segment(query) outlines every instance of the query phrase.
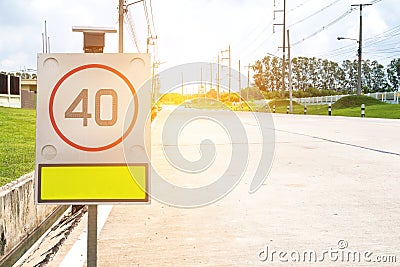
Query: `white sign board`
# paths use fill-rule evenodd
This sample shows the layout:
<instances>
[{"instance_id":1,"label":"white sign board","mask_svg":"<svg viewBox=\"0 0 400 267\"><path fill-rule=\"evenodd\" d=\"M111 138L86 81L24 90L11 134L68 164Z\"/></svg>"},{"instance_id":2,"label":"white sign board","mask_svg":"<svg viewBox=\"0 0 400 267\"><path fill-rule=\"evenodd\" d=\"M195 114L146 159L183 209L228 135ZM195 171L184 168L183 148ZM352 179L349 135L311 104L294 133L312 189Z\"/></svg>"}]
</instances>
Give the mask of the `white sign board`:
<instances>
[{"instance_id":1,"label":"white sign board","mask_svg":"<svg viewBox=\"0 0 400 267\"><path fill-rule=\"evenodd\" d=\"M36 203L95 203L104 202L119 203L148 201L147 186L149 156L145 154L150 152L150 116L151 101L150 62L148 54L39 54L38 59L37 129L36 148ZM127 158L134 158L136 162L126 162ZM125 153L135 153L134 157Z\"/></svg>"}]
</instances>

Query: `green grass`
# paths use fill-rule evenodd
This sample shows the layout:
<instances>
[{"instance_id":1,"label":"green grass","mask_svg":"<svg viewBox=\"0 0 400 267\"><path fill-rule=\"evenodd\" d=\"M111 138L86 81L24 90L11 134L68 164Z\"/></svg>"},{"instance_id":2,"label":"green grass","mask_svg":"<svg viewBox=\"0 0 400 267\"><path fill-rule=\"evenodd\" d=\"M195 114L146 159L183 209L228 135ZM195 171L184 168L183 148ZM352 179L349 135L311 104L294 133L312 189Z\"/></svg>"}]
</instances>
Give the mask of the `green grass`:
<instances>
[{"instance_id":1,"label":"green grass","mask_svg":"<svg viewBox=\"0 0 400 267\"><path fill-rule=\"evenodd\" d=\"M34 170L35 154L35 125L36 117L35 110L17 109L0 107L0 176L0 186L1 186L14 180L25 174Z\"/></svg>"},{"instance_id":2,"label":"green grass","mask_svg":"<svg viewBox=\"0 0 400 267\"><path fill-rule=\"evenodd\" d=\"M332 105L332 116L338 116L361 117L361 104L364 103L365 105L365 113L366 117L375 118L379 118L400 119L400 105L392 104L388 104L367 96L349 96L341 99ZM307 115L328 115L328 105L309 105L307 108ZM276 108L276 113L286 113L286 109L289 104L289 100L273 100L268 103L272 112L273 104ZM294 101L293 104L293 114L304 114L304 106L299 104Z\"/></svg>"},{"instance_id":3,"label":"green grass","mask_svg":"<svg viewBox=\"0 0 400 267\"><path fill-rule=\"evenodd\" d=\"M365 112L365 116L371 118L381 118L396 119L400 119L400 105L392 104L380 104L376 105L372 105L370 106L366 105ZM337 109L332 108L332 115L339 116L343 116L360 117L361 112L360 107L354 107L352 108Z\"/></svg>"},{"instance_id":4,"label":"green grass","mask_svg":"<svg viewBox=\"0 0 400 267\"><path fill-rule=\"evenodd\" d=\"M275 99L271 101L268 104L271 112L273 112L273 106L275 106L276 113L285 113L287 112L287 108L290 104L290 101L286 99ZM303 106L298 103L295 101L292 102L293 106L293 113L298 114L302 113L303 111Z\"/></svg>"},{"instance_id":5,"label":"green grass","mask_svg":"<svg viewBox=\"0 0 400 267\"><path fill-rule=\"evenodd\" d=\"M230 107L221 102L216 100L213 100L201 98L199 99L193 99L189 106L193 108L202 109L221 110L228 110L229 108Z\"/></svg>"},{"instance_id":6,"label":"green grass","mask_svg":"<svg viewBox=\"0 0 400 267\"><path fill-rule=\"evenodd\" d=\"M388 104L371 97L355 95L344 97L332 105L332 116L338 116L361 117L361 104L364 103L366 107L366 112L365 110L366 117L375 118L381 118L400 119L400 105L392 104ZM229 106L217 101L212 104L207 100L200 99L192 102L191 107L205 109L229 109ZM289 105L289 100L285 99L273 99L268 104L271 113L275 104L276 113L286 113L287 108ZM307 115L328 115L328 105L307 105ZM266 112L266 106L257 106L249 101L248 106L244 104L243 109L236 107L235 110L247 111L250 109L254 111ZM293 114L304 114L304 106L294 101L293 102Z\"/></svg>"},{"instance_id":7,"label":"green grass","mask_svg":"<svg viewBox=\"0 0 400 267\"><path fill-rule=\"evenodd\" d=\"M350 95L352 96L347 96L340 99L331 106L336 109L353 108L360 108L362 103L363 104L367 105L365 106L381 105L385 105L386 103L371 97L366 96Z\"/></svg>"}]
</instances>

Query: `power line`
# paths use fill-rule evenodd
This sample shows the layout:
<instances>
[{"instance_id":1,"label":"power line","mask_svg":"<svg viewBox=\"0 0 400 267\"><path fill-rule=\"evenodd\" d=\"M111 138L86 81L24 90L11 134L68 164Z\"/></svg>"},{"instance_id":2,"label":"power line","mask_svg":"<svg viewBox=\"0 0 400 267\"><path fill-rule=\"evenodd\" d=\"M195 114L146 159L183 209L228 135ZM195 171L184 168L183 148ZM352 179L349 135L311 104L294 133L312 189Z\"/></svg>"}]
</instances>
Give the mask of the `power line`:
<instances>
[{"instance_id":1,"label":"power line","mask_svg":"<svg viewBox=\"0 0 400 267\"><path fill-rule=\"evenodd\" d=\"M307 0L301 3L297 6L287 11L290 12L294 11L303 6L307 3L313 0Z\"/></svg>"},{"instance_id":2,"label":"power line","mask_svg":"<svg viewBox=\"0 0 400 267\"><path fill-rule=\"evenodd\" d=\"M140 54L141 49L140 47L141 47L139 39L137 34L136 29L135 23L132 17L131 10L130 12L129 6L137 3L142 2L143 4L144 13L147 25L147 54L149 51L149 45L153 45L156 46L156 43L152 40L157 38L155 34L155 30L154 15L153 13L151 0L150 1L149 6L150 4L150 17L149 14L149 9L147 5L147 1L145 0L141 0L143 1L137 1L127 5L126 4L124 10L125 22L127 23L129 32L133 43ZM157 51L155 47L153 52Z\"/></svg>"},{"instance_id":3,"label":"power line","mask_svg":"<svg viewBox=\"0 0 400 267\"><path fill-rule=\"evenodd\" d=\"M143 3L146 20L148 32L147 37L147 44L146 53L149 53L149 49L150 45L151 45L155 46L156 44L155 40L157 39L157 35L155 34L154 17L150 0L150 10L151 16L150 18L146 0L144 0ZM151 29L151 25L153 26L153 30ZM151 20L151 24L150 22Z\"/></svg>"},{"instance_id":4,"label":"power line","mask_svg":"<svg viewBox=\"0 0 400 267\"><path fill-rule=\"evenodd\" d=\"M150 6L151 19L153 27L153 31L156 36L156 32L154 20L153 11L152 4L152 0L149 0Z\"/></svg>"},{"instance_id":5,"label":"power line","mask_svg":"<svg viewBox=\"0 0 400 267\"><path fill-rule=\"evenodd\" d=\"M384 53L388 54L391 50L395 56L397 52L400 49L398 39L396 37L400 36L400 25L397 25L383 32L370 37L365 39L364 47L366 50L365 54L372 55L378 55ZM320 57L339 57L348 56L352 54L357 55L357 50L353 44L349 44L338 48L320 53L315 56ZM381 47L392 47L390 48L383 48Z\"/></svg>"},{"instance_id":6,"label":"power line","mask_svg":"<svg viewBox=\"0 0 400 267\"><path fill-rule=\"evenodd\" d=\"M127 9L125 13L125 18L128 25L129 33L130 31L131 38L133 42L136 47L137 51L140 53L141 50L139 46L139 42L135 31L135 25L131 15L129 11Z\"/></svg>"},{"instance_id":7,"label":"power line","mask_svg":"<svg viewBox=\"0 0 400 267\"><path fill-rule=\"evenodd\" d=\"M319 30L304 38L292 44L292 46L295 46L311 38L335 24L350 14L354 9L350 9L334 20L328 24L324 26Z\"/></svg>"},{"instance_id":8,"label":"power line","mask_svg":"<svg viewBox=\"0 0 400 267\"><path fill-rule=\"evenodd\" d=\"M377 44L382 44L382 43L400 35L400 25L397 26L382 33L366 39L365 45L363 46L368 47ZM397 44L397 39L396 42Z\"/></svg>"},{"instance_id":9,"label":"power line","mask_svg":"<svg viewBox=\"0 0 400 267\"><path fill-rule=\"evenodd\" d=\"M335 4L343 0L335 0L335 1L322 8L308 16L294 23L293 23L287 27L291 27L298 24L303 22L322 12L330 7Z\"/></svg>"},{"instance_id":10,"label":"power line","mask_svg":"<svg viewBox=\"0 0 400 267\"><path fill-rule=\"evenodd\" d=\"M246 38L246 40L252 39L251 42L245 42L251 44L249 45L256 48L252 49L246 49L244 55L248 55L260 49L262 45L271 38L273 34L281 31L280 29L275 31L274 32L274 33L270 35L266 35L260 34L265 31L265 28L268 28L273 23L272 19L260 33L256 35L258 37L251 39L251 38ZM297 22L290 25L291 26L302 22L314 16L342 0L335 0L335 1L324 7L316 12L305 18ZM297 10L297 8L301 7L313 0L307 0L293 8L288 11L290 12L296 10ZM281 17L282 15L275 17L276 19ZM251 35L256 31L253 31L255 30L251 31ZM261 40L261 42L258 41Z\"/></svg>"},{"instance_id":11,"label":"power line","mask_svg":"<svg viewBox=\"0 0 400 267\"><path fill-rule=\"evenodd\" d=\"M146 1L143 1L143 5L145 14L146 20L148 31L148 36L151 36L151 28L149 18L147 7Z\"/></svg>"}]
</instances>

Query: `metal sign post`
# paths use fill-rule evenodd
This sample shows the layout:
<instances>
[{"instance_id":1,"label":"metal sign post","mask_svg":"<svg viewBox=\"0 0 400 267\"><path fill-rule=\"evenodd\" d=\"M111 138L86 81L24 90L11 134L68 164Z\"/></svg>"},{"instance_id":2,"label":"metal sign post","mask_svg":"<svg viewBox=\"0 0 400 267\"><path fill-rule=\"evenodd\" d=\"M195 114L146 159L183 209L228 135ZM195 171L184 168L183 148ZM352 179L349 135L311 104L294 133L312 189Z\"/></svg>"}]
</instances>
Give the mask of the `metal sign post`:
<instances>
[{"instance_id":1,"label":"metal sign post","mask_svg":"<svg viewBox=\"0 0 400 267\"><path fill-rule=\"evenodd\" d=\"M87 267L97 267L97 230L98 226L97 222L98 212L98 205L88 205L88 210L87 233ZM104 42L104 36L106 31L94 32L88 32L83 29L84 35L84 52L87 53L103 52ZM73 31L80 31L80 29L73 28ZM89 39L95 39L90 42ZM108 31L111 32L116 32L114 31Z\"/></svg>"},{"instance_id":2,"label":"metal sign post","mask_svg":"<svg viewBox=\"0 0 400 267\"><path fill-rule=\"evenodd\" d=\"M87 267L96 267L97 265L97 224L98 206L96 205L88 205L88 213L87 234Z\"/></svg>"}]
</instances>

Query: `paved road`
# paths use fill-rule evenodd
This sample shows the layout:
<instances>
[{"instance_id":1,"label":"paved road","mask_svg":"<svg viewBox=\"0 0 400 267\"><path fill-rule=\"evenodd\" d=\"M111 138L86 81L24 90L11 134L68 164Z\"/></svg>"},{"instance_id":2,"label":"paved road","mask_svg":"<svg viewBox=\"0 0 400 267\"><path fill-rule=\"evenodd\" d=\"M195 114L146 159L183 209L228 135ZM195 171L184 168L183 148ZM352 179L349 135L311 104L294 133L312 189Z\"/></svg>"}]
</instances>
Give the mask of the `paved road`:
<instances>
[{"instance_id":1,"label":"paved road","mask_svg":"<svg viewBox=\"0 0 400 267\"><path fill-rule=\"evenodd\" d=\"M246 173L239 185L228 195L218 202L201 208L189 209L176 208L154 201L149 205L114 206L99 236L98 266L194 266L201 265L224 266L303 266L307 263L291 261L307 251L315 251L319 260L325 260L312 266L348 266L356 264L341 261L342 253L350 251L363 253L367 250L373 254L361 255L361 262L356 266L395 266L395 264L367 263L363 259L375 261L377 256L395 255L400 263L399 245L400 225L400 121L396 120L284 115L277 114L273 116L276 132L276 143L274 160L269 176L261 188L254 194L248 194L249 184L259 160L260 140L256 125L248 113L238 113L249 136L251 155ZM218 164L211 169L213 173L223 172L224 158L228 158L230 143L222 130L206 120L184 132L180 141L182 153L193 160L199 157L197 141L208 135L216 139ZM160 115L153 130L153 141L152 158L157 161L157 169L169 178L171 182L186 186L196 186L213 181L212 175L199 176L195 179L181 175L163 159L160 136L165 119L171 111L165 110ZM258 259L259 251L268 249L268 259L263 262ZM61 256L57 256L52 264L57 265ZM281 260L289 260L284 263L280 261L278 251L282 251ZM189 116L187 111L180 116ZM334 262L337 257L340 262Z\"/></svg>"}]
</instances>

